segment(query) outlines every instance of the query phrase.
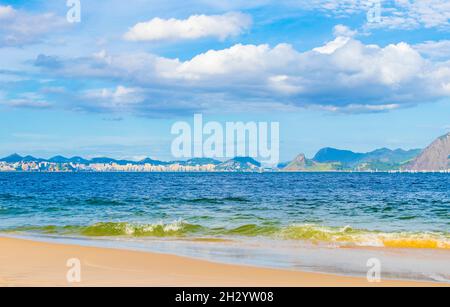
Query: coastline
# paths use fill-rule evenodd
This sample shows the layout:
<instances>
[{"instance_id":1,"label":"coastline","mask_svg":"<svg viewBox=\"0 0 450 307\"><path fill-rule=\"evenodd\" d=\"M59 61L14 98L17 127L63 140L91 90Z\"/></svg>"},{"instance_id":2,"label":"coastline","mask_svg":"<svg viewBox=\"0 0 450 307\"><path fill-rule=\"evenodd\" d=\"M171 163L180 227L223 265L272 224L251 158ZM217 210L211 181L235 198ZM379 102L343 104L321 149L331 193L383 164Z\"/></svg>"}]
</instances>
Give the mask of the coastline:
<instances>
[{"instance_id":1,"label":"coastline","mask_svg":"<svg viewBox=\"0 0 450 307\"><path fill-rule=\"evenodd\" d=\"M318 286L331 287L335 286L342 287L371 287L375 286L388 287L449 287L450 285L440 283L390 280L384 280L380 283L370 283L363 278L277 269L269 269L245 266L222 264L171 255L115 249L38 242L22 239L0 237L0 287L17 286L164 286L196 287L209 286L232 286L287 287L302 286L309 287ZM66 279L66 274L70 268L66 266L68 260L74 258L79 259L81 263L81 283L69 284Z\"/></svg>"}]
</instances>

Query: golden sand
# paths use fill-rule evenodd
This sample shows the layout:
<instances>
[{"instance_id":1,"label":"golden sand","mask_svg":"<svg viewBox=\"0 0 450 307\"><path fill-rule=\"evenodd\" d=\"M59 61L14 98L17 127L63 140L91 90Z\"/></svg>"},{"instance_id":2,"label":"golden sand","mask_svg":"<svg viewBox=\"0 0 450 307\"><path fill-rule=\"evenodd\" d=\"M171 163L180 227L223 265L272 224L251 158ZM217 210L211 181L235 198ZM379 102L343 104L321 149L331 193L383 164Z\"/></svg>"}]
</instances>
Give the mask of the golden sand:
<instances>
[{"instance_id":1,"label":"golden sand","mask_svg":"<svg viewBox=\"0 0 450 307\"><path fill-rule=\"evenodd\" d=\"M259 268L213 263L170 255L122 250L45 243L11 238L0 238L0 286L196 286L336 286L450 286L436 283L401 281L385 281L376 284L367 282L366 279L305 272ZM71 284L67 282L67 261L73 258L79 259L81 263L81 283Z\"/></svg>"}]
</instances>

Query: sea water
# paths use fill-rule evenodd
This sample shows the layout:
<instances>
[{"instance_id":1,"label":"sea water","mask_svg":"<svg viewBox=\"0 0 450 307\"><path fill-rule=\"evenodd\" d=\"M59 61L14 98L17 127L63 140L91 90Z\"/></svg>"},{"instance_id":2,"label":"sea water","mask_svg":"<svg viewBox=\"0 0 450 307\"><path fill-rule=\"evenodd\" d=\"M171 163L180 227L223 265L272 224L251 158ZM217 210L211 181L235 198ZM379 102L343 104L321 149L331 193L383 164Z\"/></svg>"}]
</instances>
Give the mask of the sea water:
<instances>
[{"instance_id":1,"label":"sea water","mask_svg":"<svg viewBox=\"0 0 450 307\"><path fill-rule=\"evenodd\" d=\"M385 278L450 281L450 176L446 174L328 173L265 173L261 174L243 173L0 173L0 232L4 235L25 236L40 240L169 253L221 262L352 275L366 275L368 259L376 258L381 261Z\"/></svg>"}]
</instances>

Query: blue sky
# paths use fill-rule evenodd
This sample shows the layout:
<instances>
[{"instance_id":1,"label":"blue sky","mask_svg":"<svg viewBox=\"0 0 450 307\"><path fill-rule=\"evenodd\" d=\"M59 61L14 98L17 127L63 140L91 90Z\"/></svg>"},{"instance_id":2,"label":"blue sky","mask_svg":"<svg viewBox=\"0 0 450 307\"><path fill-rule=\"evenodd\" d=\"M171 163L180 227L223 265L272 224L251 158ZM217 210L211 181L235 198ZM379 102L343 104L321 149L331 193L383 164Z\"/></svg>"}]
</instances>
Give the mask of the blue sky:
<instances>
[{"instance_id":1,"label":"blue sky","mask_svg":"<svg viewBox=\"0 0 450 307\"><path fill-rule=\"evenodd\" d=\"M302 152L312 157L321 147L330 146L358 151L369 151L380 147L399 148L423 148L436 138L450 130L450 2L443 0L418 1L398 0L381 1L380 19L370 20L366 16L376 8L376 0L304 1L239 0L235 1L163 1L141 0L81 1L81 23L68 23L66 0L29 1L0 1L0 157L15 152L44 157L55 155L110 156L118 158L138 158L146 156L170 160L171 125L178 120L192 121L194 113L203 113L206 121L279 121L281 129L281 160L288 160Z\"/></svg>"}]
</instances>

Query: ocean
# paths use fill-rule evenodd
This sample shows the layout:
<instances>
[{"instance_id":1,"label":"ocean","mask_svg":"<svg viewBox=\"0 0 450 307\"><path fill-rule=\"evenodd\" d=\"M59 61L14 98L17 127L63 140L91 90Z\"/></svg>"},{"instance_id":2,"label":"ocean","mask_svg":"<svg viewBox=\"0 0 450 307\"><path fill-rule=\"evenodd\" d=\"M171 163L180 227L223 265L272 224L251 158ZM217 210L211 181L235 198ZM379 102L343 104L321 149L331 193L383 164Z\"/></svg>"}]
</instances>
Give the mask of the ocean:
<instances>
[{"instance_id":1,"label":"ocean","mask_svg":"<svg viewBox=\"0 0 450 307\"><path fill-rule=\"evenodd\" d=\"M38 240L168 253L220 262L360 276L368 272L367 261L373 258L379 259L383 266L383 277L421 280L450 281L450 176L446 174L328 173L38 173L0 173L0 235L32 238Z\"/></svg>"}]
</instances>

